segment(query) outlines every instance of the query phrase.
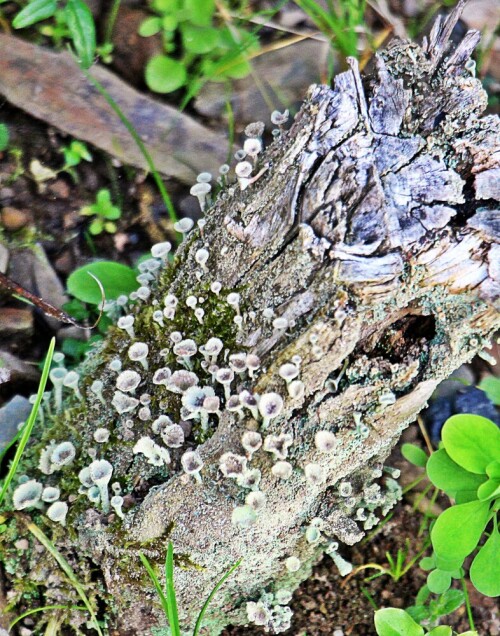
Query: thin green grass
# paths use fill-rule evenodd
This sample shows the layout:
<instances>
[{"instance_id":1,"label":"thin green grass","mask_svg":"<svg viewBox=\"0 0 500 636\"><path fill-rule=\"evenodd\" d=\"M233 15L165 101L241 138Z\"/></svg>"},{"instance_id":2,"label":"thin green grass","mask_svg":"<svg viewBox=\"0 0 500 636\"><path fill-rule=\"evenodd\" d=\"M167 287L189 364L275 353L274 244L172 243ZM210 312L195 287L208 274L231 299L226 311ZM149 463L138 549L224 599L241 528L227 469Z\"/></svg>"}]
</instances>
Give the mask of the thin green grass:
<instances>
[{"instance_id":1,"label":"thin green grass","mask_svg":"<svg viewBox=\"0 0 500 636\"><path fill-rule=\"evenodd\" d=\"M217 592L224 583L236 569L241 563L242 559L239 559L221 578L216 584L209 595L204 604L201 610L197 620L193 634L193 636L198 636L199 632L201 628L203 619L206 611L212 599Z\"/></svg>"},{"instance_id":2,"label":"thin green grass","mask_svg":"<svg viewBox=\"0 0 500 636\"><path fill-rule=\"evenodd\" d=\"M87 611L86 607L77 606L55 605L50 605L48 606L40 607L26 611L17 617L10 623L9 627L9 631L20 621L25 618L35 613L46 611L61 609L73 611Z\"/></svg>"},{"instance_id":3,"label":"thin green grass","mask_svg":"<svg viewBox=\"0 0 500 636\"><path fill-rule=\"evenodd\" d=\"M173 546L172 542L169 542L167 550L167 555L165 564L166 586L166 593L168 608L168 619L172 632L172 636L180 636L180 628L178 614L177 602L175 593L173 565Z\"/></svg>"},{"instance_id":4,"label":"thin green grass","mask_svg":"<svg viewBox=\"0 0 500 636\"><path fill-rule=\"evenodd\" d=\"M35 402L28 418L24 426L21 430L20 441L8 472L0 492L0 506L15 475L22 455L31 435L36 419L39 408L43 397L49 373L55 346L55 338L52 338L49 347L45 361L37 393Z\"/></svg>"},{"instance_id":5,"label":"thin green grass","mask_svg":"<svg viewBox=\"0 0 500 636\"><path fill-rule=\"evenodd\" d=\"M326 0L327 10L314 0L294 0L295 4L305 12L318 28L331 42L332 47L338 50L345 56L358 57L358 34L359 28L363 25L366 6L366 0L342 0L336 8L331 0Z\"/></svg>"},{"instance_id":6,"label":"thin green grass","mask_svg":"<svg viewBox=\"0 0 500 636\"><path fill-rule=\"evenodd\" d=\"M139 556L151 580L160 599L160 602L165 615L168 619L170 613L169 606L167 599L160 582L153 568L147 558L143 553L139 553ZM174 634L174 629L171 624L172 633Z\"/></svg>"},{"instance_id":7,"label":"thin green grass","mask_svg":"<svg viewBox=\"0 0 500 636\"><path fill-rule=\"evenodd\" d=\"M131 136L138 147L146 162L156 184L168 213L171 220L174 224L177 220L177 217L174 206L170 197L154 163L152 157L137 131L115 100L102 84L85 69L81 67L81 71L85 76L95 87L119 118Z\"/></svg>"},{"instance_id":8,"label":"thin green grass","mask_svg":"<svg viewBox=\"0 0 500 636\"><path fill-rule=\"evenodd\" d=\"M155 588L160 599L161 606L168 621L171 632L171 636L181 636L174 582L174 574L173 543L169 542L165 564L165 589L164 591L153 567L143 553L138 554ZM227 571L215 585L206 600L198 616L193 632L193 636L199 636L200 631L205 614L214 596L220 588L234 571L241 564L241 558Z\"/></svg>"},{"instance_id":9,"label":"thin green grass","mask_svg":"<svg viewBox=\"0 0 500 636\"><path fill-rule=\"evenodd\" d=\"M26 527L32 534L47 550L54 558L73 586L75 590L81 599L91 618L91 623L99 636L103 636L103 633L98 622L97 617L87 596L84 589L67 560L62 556L55 546L38 526L25 518L22 519Z\"/></svg>"}]
</instances>

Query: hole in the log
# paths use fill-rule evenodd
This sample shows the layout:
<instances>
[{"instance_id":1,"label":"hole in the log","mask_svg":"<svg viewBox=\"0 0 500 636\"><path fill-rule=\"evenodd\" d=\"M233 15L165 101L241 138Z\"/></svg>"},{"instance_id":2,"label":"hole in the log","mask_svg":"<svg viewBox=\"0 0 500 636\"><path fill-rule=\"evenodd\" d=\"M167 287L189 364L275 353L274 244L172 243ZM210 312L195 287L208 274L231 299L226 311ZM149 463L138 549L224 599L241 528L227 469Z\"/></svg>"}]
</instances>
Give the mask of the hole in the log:
<instances>
[{"instance_id":1,"label":"hole in the log","mask_svg":"<svg viewBox=\"0 0 500 636\"><path fill-rule=\"evenodd\" d=\"M427 342L431 341L436 335L436 324L434 316L428 315L422 315L408 314L393 323L381 334L376 343L370 351L365 351L372 357L381 356L392 362L398 362L404 359L416 345L423 340Z\"/></svg>"}]
</instances>

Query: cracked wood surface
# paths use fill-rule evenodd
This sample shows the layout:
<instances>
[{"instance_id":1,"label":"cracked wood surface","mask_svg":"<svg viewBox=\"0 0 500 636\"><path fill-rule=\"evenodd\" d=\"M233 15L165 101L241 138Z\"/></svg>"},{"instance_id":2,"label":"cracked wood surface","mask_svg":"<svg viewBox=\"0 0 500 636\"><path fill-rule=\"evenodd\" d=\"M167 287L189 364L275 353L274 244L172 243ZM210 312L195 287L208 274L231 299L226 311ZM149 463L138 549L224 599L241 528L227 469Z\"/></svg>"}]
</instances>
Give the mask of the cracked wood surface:
<instances>
[{"instance_id":1,"label":"cracked wood surface","mask_svg":"<svg viewBox=\"0 0 500 636\"><path fill-rule=\"evenodd\" d=\"M174 292L182 303L188 295L206 293L207 283L219 280L225 290L241 293L242 329L233 328L233 349L254 352L261 356L263 370L250 388L259 395L273 390L286 394L277 369L298 355L305 394L285 400L284 413L269 424L269 434L290 433L294 439L288 458L295 468L289 480L279 480L272 474L269 453L256 452L250 466L262 470L260 489L267 495L267 505L251 528L236 528L231 522L232 509L243 503L245 492L219 472L219 456L228 451L242 454L241 433L252 423L224 410L214 435L199 447L204 463L202 486L179 472L152 489L126 519L124 532L107 531L98 512L91 510L76 522L77 538L71 542L98 562L114 604L113 624L118 634L146 634L160 618L153 590L146 589L137 557L138 548L161 564L167 540L172 540L177 554L184 555L204 570L176 570L176 585L185 628L191 626L207 592L237 558L244 561L214 599L207 633L217 635L226 624L247 622L245 602L258 600L262 590L295 589L331 539L351 544L363 537L363 526L339 495L338 482L349 479L358 495L375 480L388 492L380 468L404 428L414 419L441 380L480 350L500 325L499 218L498 174L500 158L499 119L482 115L487 100L481 84L464 69L479 36L471 31L453 51L447 41L463 3L444 21L440 17L423 47L397 40L377 56L370 76L361 79L355 60L350 61L351 70L336 77L333 88L313 86L292 127L264 155L269 170L243 193L234 185L224 190L208 213L203 235L194 232L182 246L173 269L165 273L153 298ZM147 306L137 312L135 326L144 333L150 332L148 343L157 360L161 344ZM111 457L117 479L130 473L134 459L130 446L117 444ZM319 454L314 445L314 434L320 429L334 430L339 444L332 455ZM323 543L311 544L304 540L305 528L317 517L322 518ZM321 464L326 480L313 486L303 478L307 463ZM200 277L193 257L205 243L209 250L208 272ZM126 344L123 334L114 331L105 348L121 351ZM269 307L289 325L277 330L263 310ZM293 554L303 563L299 571L291 574L283 564ZM213 336L217 336L228 314L213 312ZM101 422L118 421L110 406L98 407ZM90 434L97 422L89 417L78 424L83 434ZM99 355L87 362L86 372L95 379ZM101 376L109 389L115 380Z\"/></svg>"}]
</instances>

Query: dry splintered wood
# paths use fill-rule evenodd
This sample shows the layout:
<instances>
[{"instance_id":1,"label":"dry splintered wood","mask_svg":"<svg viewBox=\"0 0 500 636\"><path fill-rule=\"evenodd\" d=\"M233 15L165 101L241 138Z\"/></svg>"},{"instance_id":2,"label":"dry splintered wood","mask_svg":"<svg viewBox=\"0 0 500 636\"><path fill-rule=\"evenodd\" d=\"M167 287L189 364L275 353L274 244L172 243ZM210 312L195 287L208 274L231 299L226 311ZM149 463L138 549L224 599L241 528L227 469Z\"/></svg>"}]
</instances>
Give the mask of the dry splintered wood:
<instances>
[{"instance_id":1,"label":"dry splintered wood","mask_svg":"<svg viewBox=\"0 0 500 636\"><path fill-rule=\"evenodd\" d=\"M349 60L350 70L335 77L333 88L313 85L293 125L261 157L266 173L242 192L236 184L226 187L207 213L205 227L186 238L172 267L162 274L148 301L133 309L135 337L149 345L148 372L125 356L131 341L123 330L114 329L103 346L80 368L85 404L69 400L66 411L53 419L35 449L37 453L62 429L78 447L78 469L86 465L96 426L106 426L114 442L97 453L113 465L113 479L123 484L129 510L123 523L109 523L96 505L68 514L68 531L55 534L56 542L84 578L90 567L98 571L110 596L110 622L115 634L149 634L152 626L166 624L137 556L140 550L161 568L170 539L184 569L176 568L176 586L183 628L192 628L202 601L219 578L239 557L244 560L212 601L205 634L219 634L225 625L248 623L247 602L260 602L260 619L273 634L285 630L288 618L264 592L293 591L326 548L335 555L333 541L352 546L397 498L397 486L382 470L384 461L403 430L419 413L440 381L484 347L500 324L499 210L500 119L483 115L487 95L467 68L480 35L471 31L454 50L448 40L464 3L460 3L446 20L439 18L423 46L397 39L376 56L371 73L361 78L355 59ZM283 411L264 429L245 409L243 419L223 406L210 422L215 432L196 448L203 461L202 484L183 472L173 448L169 473L146 462L132 447L141 436L151 435L151 421L143 421L133 412L118 416L112 404L117 376L108 367L110 360L122 354L123 368L134 368L143 377L140 391L151 394L152 421L162 412L179 421L179 398L151 381L154 373L168 361L169 333L175 329L201 346L210 336L221 338L231 354L241 351L259 356L261 369L233 381L231 392L246 388L258 395L278 393L283 399ZM236 508L243 516L248 489L224 474L231 459L235 475L245 453L240 440L246 429L258 429L268 440L246 463L261 472L258 488L267 499L251 525L233 524ZM162 304L166 294L175 295L180 305L165 329L151 319L155 300ZM48 577L34 556L29 563L20 561L15 574L41 581ZM295 360L302 384L293 392L280 375L280 367ZM74 597L54 568L50 600ZM326 430L335 433L335 449L330 453L318 451L316 433ZM202 386L211 386L225 406L224 392L207 371L195 366ZM189 295L205 297L201 322L185 302ZM232 323L236 308L225 301L229 292L240 293L240 326ZM291 463L289 479L279 479L272 470L278 460ZM96 378L103 381L103 404L87 388ZM203 247L210 253L203 269L197 253ZM214 280L222 284L220 296L209 290ZM310 542L317 528L321 540ZM192 440L180 452L196 446Z\"/></svg>"}]
</instances>

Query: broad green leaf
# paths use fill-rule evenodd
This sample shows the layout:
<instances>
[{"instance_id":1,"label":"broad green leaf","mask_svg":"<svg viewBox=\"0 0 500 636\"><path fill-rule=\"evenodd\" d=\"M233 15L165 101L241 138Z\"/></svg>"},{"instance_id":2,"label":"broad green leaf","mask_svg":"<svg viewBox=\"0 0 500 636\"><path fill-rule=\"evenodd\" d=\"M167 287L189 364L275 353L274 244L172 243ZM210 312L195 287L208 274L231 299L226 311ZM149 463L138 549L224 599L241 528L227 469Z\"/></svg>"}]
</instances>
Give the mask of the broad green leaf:
<instances>
[{"instance_id":1,"label":"broad green leaf","mask_svg":"<svg viewBox=\"0 0 500 636\"><path fill-rule=\"evenodd\" d=\"M183 44L185 49L193 54L200 55L207 54L217 47L219 40L219 33L216 29L208 27L198 27L188 23L184 23L181 29Z\"/></svg>"},{"instance_id":2,"label":"broad green leaf","mask_svg":"<svg viewBox=\"0 0 500 636\"><path fill-rule=\"evenodd\" d=\"M454 495L455 504L462 504L477 500L478 498L477 491L467 490L469 491L459 491L456 493Z\"/></svg>"},{"instance_id":3,"label":"broad green leaf","mask_svg":"<svg viewBox=\"0 0 500 636\"><path fill-rule=\"evenodd\" d=\"M486 596L495 597L500 595L500 534L497 527L495 527L487 541L480 549L473 561L470 570L470 577L473 584L480 593Z\"/></svg>"},{"instance_id":4,"label":"broad green leaf","mask_svg":"<svg viewBox=\"0 0 500 636\"><path fill-rule=\"evenodd\" d=\"M404 458L409 462L416 466L421 467L425 467L428 459L428 457L424 450L414 444L406 443L401 446L401 452Z\"/></svg>"},{"instance_id":5,"label":"broad green leaf","mask_svg":"<svg viewBox=\"0 0 500 636\"><path fill-rule=\"evenodd\" d=\"M477 631L473 630L470 630L466 632L462 632L459 636L479 636Z\"/></svg>"},{"instance_id":6,"label":"broad green leaf","mask_svg":"<svg viewBox=\"0 0 500 636\"><path fill-rule=\"evenodd\" d=\"M429 608L424 605L418 605L414 606L406 607L406 612L410 615L413 620L419 623L429 618Z\"/></svg>"},{"instance_id":7,"label":"broad green leaf","mask_svg":"<svg viewBox=\"0 0 500 636\"><path fill-rule=\"evenodd\" d=\"M442 430L442 439L446 450L452 460L470 472L484 475L486 467L491 461L500 460L500 429L490 420L481 416L468 414L462 414L453 416L446 421Z\"/></svg>"},{"instance_id":8,"label":"broad green leaf","mask_svg":"<svg viewBox=\"0 0 500 636\"><path fill-rule=\"evenodd\" d=\"M483 501L494 498L498 497L500 494L500 481L497 479L489 479L478 488L477 495L478 499Z\"/></svg>"},{"instance_id":9,"label":"broad green leaf","mask_svg":"<svg viewBox=\"0 0 500 636\"><path fill-rule=\"evenodd\" d=\"M450 587L451 583L451 575L447 572L440 569L436 569L429 573L427 580L427 585L430 591L436 594L442 594L447 591Z\"/></svg>"},{"instance_id":10,"label":"broad green leaf","mask_svg":"<svg viewBox=\"0 0 500 636\"><path fill-rule=\"evenodd\" d=\"M461 567L463 563L463 559L459 558L447 559L440 557L436 554L435 563L435 567L450 573L457 570Z\"/></svg>"},{"instance_id":11,"label":"broad green leaf","mask_svg":"<svg viewBox=\"0 0 500 636\"><path fill-rule=\"evenodd\" d=\"M209 26L211 25L215 9L215 0L184 0L184 5L189 21L196 26Z\"/></svg>"},{"instance_id":12,"label":"broad green leaf","mask_svg":"<svg viewBox=\"0 0 500 636\"><path fill-rule=\"evenodd\" d=\"M500 378L492 376L488 376L483 379L478 386L478 387L486 393L488 397L496 406L500 406Z\"/></svg>"},{"instance_id":13,"label":"broad green leaf","mask_svg":"<svg viewBox=\"0 0 500 636\"><path fill-rule=\"evenodd\" d=\"M87 70L93 64L95 55L96 43L95 25L92 13L86 3L82 0L68 0L65 10L66 22L71 34L72 41L81 67Z\"/></svg>"},{"instance_id":14,"label":"broad green leaf","mask_svg":"<svg viewBox=\"0 0 500 636\"><path fill-rule=\"evenodd\" d=\"M434 569L436 566L435 554L429 557L425 557L421 560L419 564L422 569L426 571Z\"/></svg>"},{"instance_id":15,"label":"broad green leaf","mask_svg":"<svg viewBox=\"0 0 500 636\"><path fill-rule=\"evenodd\" d=\"M429 632L428 631L428 636L452 636L453 632L452 628L448 626L437 626Z\"/></svg>"},{"instance_id":16,"label":"broad green leaf","mask_svg":"<svg viewBox=\"0 0 500 636\"><path fill-rule=\"evenodd\" d=\"M426 470L428 476L432 483L438 488L444 491L451 496L454 496L457 491L471 491L475 493L477 489L486 479L486 475L477 475L466 470L453 461L445 449L440 449L432 454L427 461Z\"/></svg>"},{"instance_id":17,"label":"broad green leaf","mask_svg":"<svg viewBox=\"0 0 500 636\"><path fill-rule=\"evenodd\" d=\"M391 608L387 608L375 611L375 628L378 636L424 636L424 629L414 621L408 613L401 609Z\"/></svg>"},{"instance_id":18,"label":"broad green leaf","mask_svg":"<svg viewBox=\"0 0 500 636\"><path fill-rule=\"evenodd\" d=\"M489 502L474 501L467 503L453 506L444 511L437 519L431 531L431 538L434 550L438 556L450 560L464 558L475 549L483 532L489 516Z\"/></svg>"},{"instance_id":19,"label":"broad green leaf","mask_svg":"<svg viewBox=\"0 0 500 636\"><path fill-rule=\"evenodd\" d=\"M491 478L496 479L500 479L500 461L492 461L486 468L486 474Z\"/></svg>"},{"instance_id":20,"label":"broad green leaf","mask_svg":"<svg viewBox=\"0 0 500 636\"><path fill-rule=\"evenodd\" d=\"M439 605L441 609L442 615L448 614L453 612L457 610L465 601L465 593L461 590L453 589L449 589L443 594L439 600Z\"/></svg>"},{"instance_id":21,"label":"broad green leaf","mask_svg":"<svg viewBox=\"0 0 500 636\"><path fill-rule=\"evenodd\" d=\"M12 26L16 29L27 27L53 16L57 8L57 0L32 0L25 8L18 13L12 22Z\"/></svg>"},{"instance_id":22,"label":"broad green leaf","mask_svg":"<svg viewBox=\"0 0 500 636\"><path fill-rule=\"evenodd\" d=\"M113 222L112 221L108 221L104 223L104 230L109 233L112 234L116 233L117 229L117 225Z\"/></svg>"},{"instance_id":23,"label":"broad green leaf","mask_svg":"<svg viewBox=\"0 0 500 636\"><path fill-rule=\"evenodd\" d=\"M68 292L83 302L97 305L101 303L101 294L98 285L87 272L91 273L98 278L103 286L105 292L106 300L112 300L123 294L127 295L138 288L139 285L136 280L136 275L132 269L124 265L110 261L97 261L79 268L70 275L67 281L67 286Z\"/></svg>"},{"instance_id":24,"label":"broad green leaf","mask_svg":"<svg viewBox=\"0 0 500 636\"><path fill-rule=\"evenodd\" d=\"M176 90L185 84L187 79L186 69L181 63L173 59L163 55L158 55L151 58L146 66L145 79L148 86L151 90L160 93L168 93Z\"/></svg>"},{"instance_id":25,"label":"broad green leaf","mask_svg":"<svg viewBox=\"0 0 500 636\"><path fill-rule=\"evenodd\" d=\"M8 129L6 125L2 123L0 123L0 152L1 152L7 149L9 142L9 133Z\"/></svg>"},{"instance_id":26,"label":"broad green leaf","mask_svg":"<svg viewBox=\"0 0 500 636\"><path fill-rule=\"evenodd\" d=\"M154 16L152 16L145 19L140 25L138 30L138 34L143 37L149 37L159 33L162 27L161 18Z\"/></svg>"},{"instance_id":27,"label":"broad green leaf","mask_svg":"<svg viewBox=\"0 0 500 636\"><path fill-rule=\"evenodd\" d=\"M242 55L231 58L221 70L219 77L221 79L227 78L238 79L243 79L251 72L252 68L250 62ZM211 79L217 80L218 78L217 74Z\"/></svg>"}]
</instances>

